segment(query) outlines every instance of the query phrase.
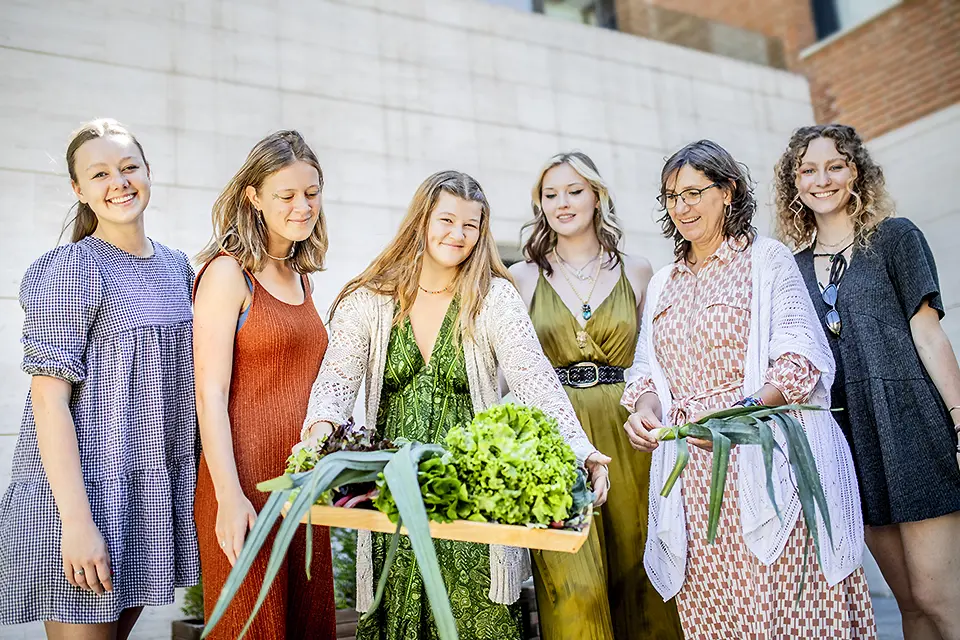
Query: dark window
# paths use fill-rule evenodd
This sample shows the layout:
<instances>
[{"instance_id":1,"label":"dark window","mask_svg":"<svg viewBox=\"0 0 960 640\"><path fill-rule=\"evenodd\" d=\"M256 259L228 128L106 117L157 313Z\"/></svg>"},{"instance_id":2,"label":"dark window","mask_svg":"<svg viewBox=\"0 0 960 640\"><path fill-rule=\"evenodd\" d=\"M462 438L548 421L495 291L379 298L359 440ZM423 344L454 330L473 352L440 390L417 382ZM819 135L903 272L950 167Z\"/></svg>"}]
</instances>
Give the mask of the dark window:
<instances>
[{"instance_id":1,"label":"dark window","mask_svg":"<svg viewBox=\"0 0 960 640\"><path fill-rule=\"evenodd\" d=\"M838 32L851 29L871 19L875 16L900 3L903 0L811 0L816 30L818 39L824 39Z\"/></svg>"}]
</instances>

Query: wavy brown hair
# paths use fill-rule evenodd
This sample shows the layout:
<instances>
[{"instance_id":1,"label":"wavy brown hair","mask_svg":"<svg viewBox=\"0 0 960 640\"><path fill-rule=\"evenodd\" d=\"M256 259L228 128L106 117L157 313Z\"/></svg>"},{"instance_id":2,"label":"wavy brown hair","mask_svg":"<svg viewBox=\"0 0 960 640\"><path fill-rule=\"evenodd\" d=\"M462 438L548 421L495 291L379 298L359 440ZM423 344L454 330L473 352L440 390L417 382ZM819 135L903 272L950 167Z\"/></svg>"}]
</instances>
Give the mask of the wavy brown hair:
<instances>
[{"instance_id":1,"label":"wavy brown hair","mask_svg":"<svg viewBox=\"0 0 960 640\"><path fill-rule=\"evenodd\" d=\"M748 247L756 237L756 229L751 225L757 209L752 180L747 167L733 158L731 154L718 144L710 140L701 140L687 145L668 158L661 172L661 183L659 201L663 214L658 220L661 224L664 237L671 238L675 241L675 260L690 260L691 243L683 238L666 209L667 184L683 167L688 165L705 175L710 180L731 194L731 203L724 217L723 230L725 238L745 241Z\"/></svg>"},{"instance_id":2,"label":"wavy brown hair","mask_svg":"<svg viewBox=\"0 0 960 640\"><path fill-rule=\"evenodd\" d=\"M323 172L316 156L299 132L292 130L280 130L262 139L253 147L242 166L224 188L213 205L213 236L205 248L195 257L202 265L224 252L236 258L246 270L257 273L265 266L268 229L260 220L256 209L246 194L247 187L252 186L259 192L264 182L270 175L299 161L309 164L317 170L321 191L324 183ZM328 243L324 213L321 200L317 223L311 235L303 241L294 243L293 255L286 263L298 273L307 274L323 270Z\"/></svg>"},{"instance_id":3,"label":"wavy brown hair","mask_svg":"<svg viewBox=\"0 0 960 640\"><path fill-rule=\"evenodd\" d=\"M139 151L149 178L150 168L140 143L132 133L126 127L115 120L108 118L100 118L89 121L76 130L72 135L66 151L66 162L70 179L73 184L77 184L77 175L75 165L75 156L80 147L89 140L111 136L121 136L129 138L135 145ZM92 208L87 204L77 201L71 208L76 210L73 216L64 225L61 236L68 226L71 228L71 242L77 242L94 233L98 226L98 220Z\"/></svg>"},{"instance_id":4,"label":"wavy brown hair","mask_svg":"<svg viewBox=\"0 0 960 640\"><path fill-rule=\"evenodd\" d=\"M567 164L589 184L597 199L599 206L593 217L594 229L603 250L608 257L604 265L610 267L621 263L623 256L620 246L623 234L609 187L601 175L592 159L583 152L575 150L558 154L549 159L540 171L532 190L531 204L533 213L533 219L524 224L521 230L521 235L528 229L532 230L522 250L526 262L535 262L548 276L552 275L553 269L546 256L555 249L557 242L557 234L550 226L541 206L543 182L546 173L555 166Z\"/></svg>"},{"instance_id":5,"label":"wavy brown hair","mask_svg":"<svg viewBox=\"0 0 960 640\"><path fill-rule=\"evenodd\" d=\"M778 237L798 250L807 248L814 243L817 229L814 213L800 200L797 184L799 167L810 142L819 138L828 138L834 142L839 153L845 158L853 173L853 179L845 186L852 196L847 205L847 215L853 219L857 246L865 247L869 245L870 237L879 222L894 215L894 208L885 186L885 179L882 169L872 158L862 140L853 127L840 124L828 124L803 127L794 132L785 151L775 166L775 191L776 225Z\"/></svg>"},{"instance_id":6,"label":"wavy brown hair","mask_svg":"<svg viewBox=\"0 0 960 640\"><path fill-rule=\"evenodd\" d=\"M472 337L477 316L494 277L499 277L514 282L500 257L490 229L490 205L479 183L468 174L453 170L444 170L429 176L418 188L395 237L361 274L348 282L335 299L330 311L331 319L342 301L352 293L362 288L393 298L400 305L393 323L398 324L408 316L417 295L430 218L442 193L448 193L463 200L481 203L481 219L477 243L470 254L460 266L452 287L461 302L456 335Z\"/></svg>"}]
</instances>

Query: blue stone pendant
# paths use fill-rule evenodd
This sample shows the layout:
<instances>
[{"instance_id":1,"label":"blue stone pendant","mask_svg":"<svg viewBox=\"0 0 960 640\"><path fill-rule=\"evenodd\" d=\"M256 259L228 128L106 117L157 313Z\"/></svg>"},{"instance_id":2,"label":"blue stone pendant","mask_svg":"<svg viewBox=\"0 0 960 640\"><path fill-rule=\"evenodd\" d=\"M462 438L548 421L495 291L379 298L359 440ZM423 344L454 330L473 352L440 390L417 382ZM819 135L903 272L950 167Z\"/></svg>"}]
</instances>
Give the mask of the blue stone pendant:
<instances>
[{"instance_id":1,"label":"blue stone pendant","mask_svg":"<svg viewBox=\"0 0 960 640\"><path fill-rule=\"evenodd\" d=\"M582 316L584 320L589 320L592 316L592 307L587 303L582 304Z\"/></svg>"}]
</instances>

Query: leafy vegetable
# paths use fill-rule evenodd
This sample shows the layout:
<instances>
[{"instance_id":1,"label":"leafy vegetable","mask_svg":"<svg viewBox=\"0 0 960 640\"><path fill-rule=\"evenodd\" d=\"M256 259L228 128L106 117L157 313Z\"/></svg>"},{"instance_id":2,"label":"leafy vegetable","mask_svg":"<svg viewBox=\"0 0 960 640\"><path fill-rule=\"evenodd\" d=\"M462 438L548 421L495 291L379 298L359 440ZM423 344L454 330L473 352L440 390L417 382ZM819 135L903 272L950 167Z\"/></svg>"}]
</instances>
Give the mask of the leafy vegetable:
<instances>
[{"instance_id":1,"label":"leafy vegetable","mask_svg":"<svg viewBox=\"0 0 960 640\"><path fill-rule=\"evenodd\" d=\"M560 434L555 420L536 408L502 403L478 414L470 424L449 430L445 441L462 483L467 487L473 506L468 519L494 521L507 524L548 524L568 519L573 505L572 489L577 476L575 455Z\"/></svg>"},{"instance_id":2,"label":"leafy vegetable","mask_svg":"<svg viewBox=\"0 0 960 640\"><path fill-rule=\"evenodd\" d=\"M429 519L438 522L449 522L459 519L471 519L474 506L466 485L460 479L451 453L428 455L420 462L417 475L421 495ZM374 506L389 517L392 522L397 522L399 515L397 504L383 475L376 481L380 493L374 501Z\"/></svg>"},{"instance_id":3,"label":"leafy vegetable","mask_svg":"<svg viewBox=\"0 0 960 640\"><path fill-rule=\"evenodd\" d=\"M820 547L816 516L818 510L825 523L828 536L832 539L832 528L825 495L805 431L800 423L791 415L791 411L823 410L822 407L811 405L784 405L776 407L736 407L709 414L694 422L675 427L659 429L656 434L658 440L678 440L678 451L674 467L661 492L661 496L667 497L690 459L686 438L691 437L711 440L714 445L712 475L709 500L708 541L713 542L716 537L730 452L732 445L759 445L762 449L768 495L776 513L780 517L780 505L776 503L772 471L773 450L785 453L773 437L771 424L778 426L788 441L787 455L796 482L804 520L819 557Z\"/></svg>"}]
</instances>

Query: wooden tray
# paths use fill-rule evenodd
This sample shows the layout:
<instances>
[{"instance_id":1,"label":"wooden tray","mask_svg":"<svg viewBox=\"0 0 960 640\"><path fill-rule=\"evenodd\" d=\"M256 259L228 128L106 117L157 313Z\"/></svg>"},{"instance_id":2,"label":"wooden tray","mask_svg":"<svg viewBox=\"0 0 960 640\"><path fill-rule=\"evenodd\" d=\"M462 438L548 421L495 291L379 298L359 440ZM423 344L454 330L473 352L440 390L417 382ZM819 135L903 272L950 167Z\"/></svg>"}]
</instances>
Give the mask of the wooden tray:
<instances>
[{"instance_id":1,"label":"wooden tray","mask_svg":"<svg viewBox=\"0 0 960 640\"><path fill-rule=\"evenodd\" d=\"M592 523L592 514L582 531L550 529L540 529L522 526L459 520L449 523L429 522L432 538L511 546L571 553L577 552L586 540ZM376 510L314 505L309 516L313 525L393 533L397 528L386 515ZM301 522L306 523L308 519L306 514ZM404 526L400 533L408 534Z\"/></svg>"}]
</instances>

